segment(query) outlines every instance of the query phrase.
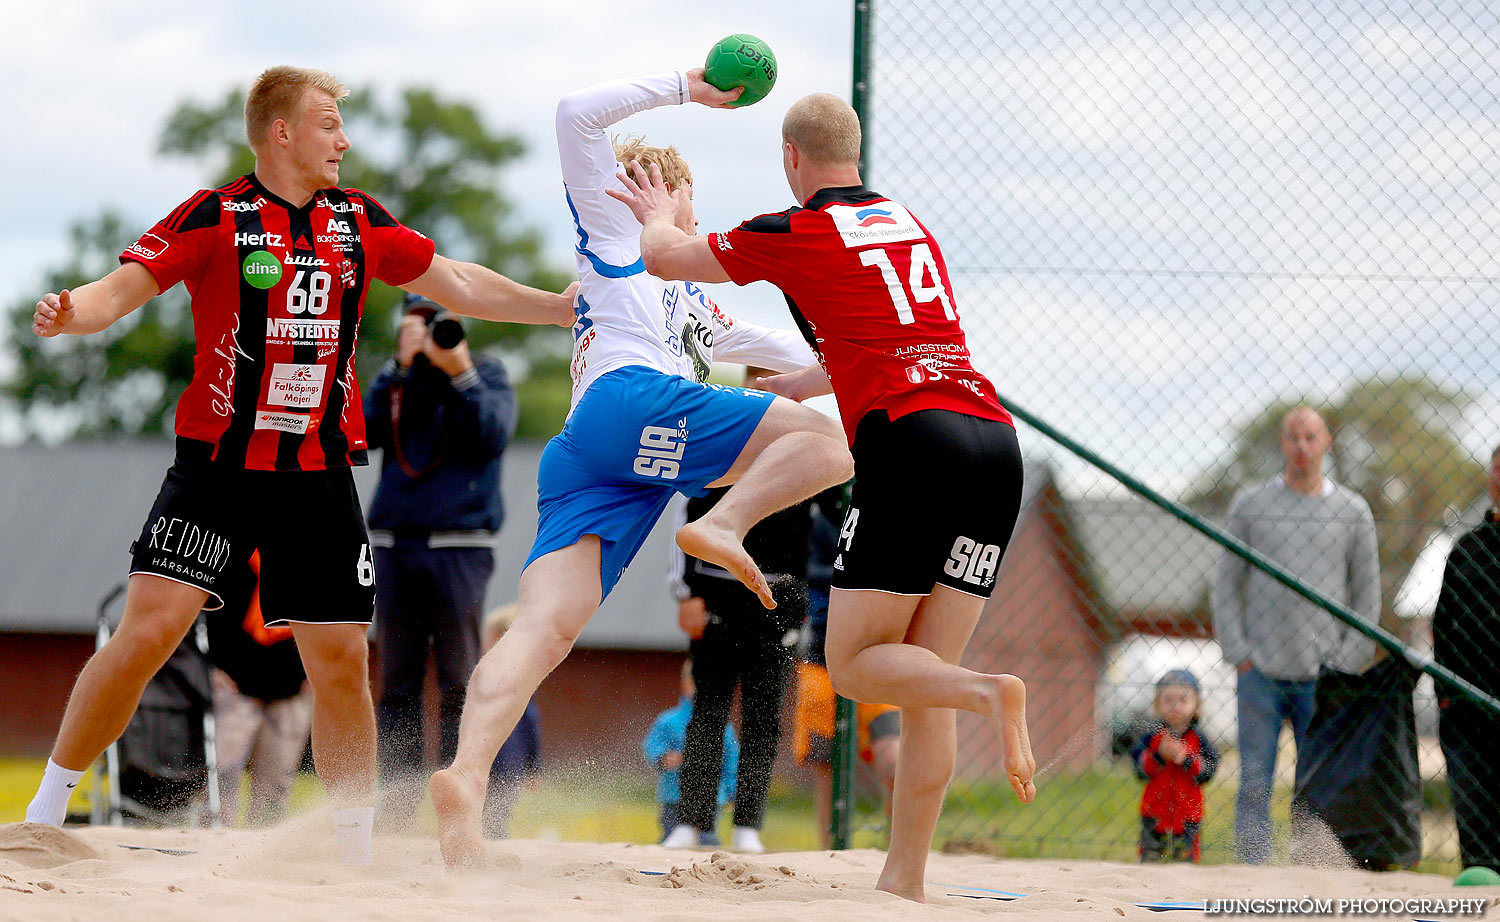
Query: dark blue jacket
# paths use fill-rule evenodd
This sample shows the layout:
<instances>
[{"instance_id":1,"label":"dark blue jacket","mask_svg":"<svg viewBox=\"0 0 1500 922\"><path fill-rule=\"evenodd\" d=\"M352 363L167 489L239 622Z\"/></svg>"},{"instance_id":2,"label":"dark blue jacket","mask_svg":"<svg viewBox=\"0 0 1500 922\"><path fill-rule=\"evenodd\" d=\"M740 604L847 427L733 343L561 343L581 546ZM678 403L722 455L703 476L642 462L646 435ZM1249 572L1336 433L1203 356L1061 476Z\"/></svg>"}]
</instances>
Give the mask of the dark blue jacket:
<instances>
[{"instance_id":1,"label":"dark blue jacket","mask_svg":"<svg viewBox=\"0 0 1500 922\"><path fill-rule=\"evenodd\" d=\"M452 379L420 357L404 372L392 360L383 368L364 400L369 449L383 449L381 474L369 516L369 528L418 537L435 531L476 530L499 531L504 516L500 489L500 456L516 430L517 400L504 367L497 359L475 354L473 372ZM399 422L392 430L392 397L399 388L400 402Z\"/></svg>"}]
</instances>

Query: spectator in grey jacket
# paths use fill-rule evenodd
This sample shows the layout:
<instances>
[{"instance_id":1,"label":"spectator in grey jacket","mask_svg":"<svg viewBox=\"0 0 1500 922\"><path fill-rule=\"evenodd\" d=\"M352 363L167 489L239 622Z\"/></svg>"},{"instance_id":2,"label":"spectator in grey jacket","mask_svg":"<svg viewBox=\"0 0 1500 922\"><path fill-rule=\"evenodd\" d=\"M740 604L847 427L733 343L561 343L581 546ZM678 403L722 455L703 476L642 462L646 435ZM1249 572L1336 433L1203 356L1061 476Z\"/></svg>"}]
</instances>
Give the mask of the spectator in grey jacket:
<instances>
[{"instance_id":1,"label":"spectator in grey jacket","mask_svg":"<svg viewBox=\"0 0 1500 922\"><path fill-rule=\"evenodd\" d=\"M1299 758L1313 710L1317 677L1322 666L1351 673L1362 670L1372 658L1374 643L1228 551L1219 558L1212 599L1214 632L1227 661L1237 666L1238 728L1241 775L1236 805L1235 842L1239 861L1262 864L1269 859L1271 837L1270 798L1281 726L1290 718ZM1370 507L1358 494L1323 477L1322 465L1333 440L1324 419L1310 407L1300 406L1288 412L1281 423L1280 446L1286 461L1282 473L1270 481L1245 487L1233 498L1228 517L1228 530L1241 541L1294 574L1307 585L1372 622L1379 618L1380 594L1376 535Z\"/></svg>"}]
</instances>

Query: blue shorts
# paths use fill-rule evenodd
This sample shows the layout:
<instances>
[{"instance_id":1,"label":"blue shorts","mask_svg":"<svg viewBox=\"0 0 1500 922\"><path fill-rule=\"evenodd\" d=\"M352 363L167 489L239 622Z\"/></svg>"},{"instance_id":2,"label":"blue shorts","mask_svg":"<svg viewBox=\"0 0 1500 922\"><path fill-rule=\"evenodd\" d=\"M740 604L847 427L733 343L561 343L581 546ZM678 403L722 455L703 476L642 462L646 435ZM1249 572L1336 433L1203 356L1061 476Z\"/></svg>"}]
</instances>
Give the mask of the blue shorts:
<instances>
[{"instance_id":1,"label":"blue shorts","mask_svg":"<svg viewBox=\"0 0 1500 922\"><path fill-rule=\"evenodd\" d=\"M601 590L607 596L652 529L675 491L696 497L729 471L775 398L770 394L743 388L697 383L642 366L629 366L609 372L591 384L560 433L549 441L541 457L538 478L538 533L525 565L548 553L571 546L586 534L598 535L601 545Z\"/></svg>"}]
</instances>

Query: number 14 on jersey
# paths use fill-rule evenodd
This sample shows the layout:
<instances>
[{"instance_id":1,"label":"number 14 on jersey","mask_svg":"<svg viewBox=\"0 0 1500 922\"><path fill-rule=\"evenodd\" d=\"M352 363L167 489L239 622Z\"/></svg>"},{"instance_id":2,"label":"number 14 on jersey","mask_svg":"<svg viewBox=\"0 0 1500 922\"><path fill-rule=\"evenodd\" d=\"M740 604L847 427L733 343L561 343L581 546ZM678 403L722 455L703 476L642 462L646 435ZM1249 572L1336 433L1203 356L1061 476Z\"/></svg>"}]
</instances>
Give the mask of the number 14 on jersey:
<instances>
[{"instance_id":1,"label":"number 14 on jersey","mask_svg":"<svg viewBox=\"0 0 1500 922\"><path fill-rule=\"evenodd\" d=\"M945 320L956 320L948 293L944 289L939 267L928 243L922 243L911 247L910 272L904 287L886 249L877 247L864 250L859 253L861 264L878 268L887 287L899 321L902 325L915 323L913 305L938 301L942 304ZM930 276L931 284L926 283Z\"/></svg>"}]
</instances>

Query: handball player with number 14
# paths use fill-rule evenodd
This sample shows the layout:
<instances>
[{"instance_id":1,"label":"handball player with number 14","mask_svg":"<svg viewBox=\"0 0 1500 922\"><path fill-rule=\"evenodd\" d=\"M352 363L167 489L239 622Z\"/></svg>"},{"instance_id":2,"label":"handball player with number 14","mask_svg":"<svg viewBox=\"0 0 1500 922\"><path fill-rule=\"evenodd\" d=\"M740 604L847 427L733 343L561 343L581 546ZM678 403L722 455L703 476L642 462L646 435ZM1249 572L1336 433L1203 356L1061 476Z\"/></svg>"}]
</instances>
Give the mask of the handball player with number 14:
<instances>
[{"instance_id":1,"label":"handball player with number 14","mask_svg":"<svg viewBox=\"0 0 1500 922\"><path fill-rule=\"evenodd\" d=\"M901 706L901 744L895 783L890 848L877 888L922 901L926 859L956 756L956 708L989 717L1005 744L1004 769L1019 800L1033 800L1035 767L1025 724L1025 686L1017 676L979 674L957 665L995 583L1019 510L1022 469L1014 428L989 381L972 366L941 251L926 227L903 205L865 188L857 171L862 131L854 109L837 97L821 92L794 103L782 122L783 167L799 207L753 219L728 232L693 238L672 225L673 195L656 174L628 164L624 192L610 193L630 206L643 227L640 248L648 271L663 278L712 282L769 280L783 291L795 321L820 360L801 371L760 379L766 390L800 400L830 391L836 395L855 462L855 485L834 561L826 650L831 682L844 697Z\"/></svg>"}]
</instances>

